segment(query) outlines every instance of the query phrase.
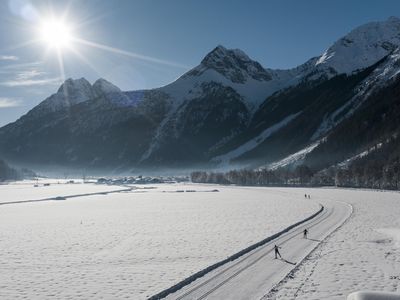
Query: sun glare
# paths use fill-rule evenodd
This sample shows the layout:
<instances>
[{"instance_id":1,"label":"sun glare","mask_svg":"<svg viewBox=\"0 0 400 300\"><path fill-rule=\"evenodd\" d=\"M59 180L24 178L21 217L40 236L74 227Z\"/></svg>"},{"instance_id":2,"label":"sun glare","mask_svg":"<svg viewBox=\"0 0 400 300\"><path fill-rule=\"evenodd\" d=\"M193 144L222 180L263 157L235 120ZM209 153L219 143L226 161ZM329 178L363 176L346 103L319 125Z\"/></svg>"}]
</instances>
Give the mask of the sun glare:
<instances>
[{"instance_id":1,"label":"sun glare","mask_svg":"<svg viewBox=\"0 0 400 300\"><path fill-rule=\"evenodd\" d=\"M42 22L39 31L41 40L51 48L56 48L60 50L65 48L69 48L71 46L72 38L72 34L70 26L61 20L50 19Z\"/></svg>"}]
</instances>

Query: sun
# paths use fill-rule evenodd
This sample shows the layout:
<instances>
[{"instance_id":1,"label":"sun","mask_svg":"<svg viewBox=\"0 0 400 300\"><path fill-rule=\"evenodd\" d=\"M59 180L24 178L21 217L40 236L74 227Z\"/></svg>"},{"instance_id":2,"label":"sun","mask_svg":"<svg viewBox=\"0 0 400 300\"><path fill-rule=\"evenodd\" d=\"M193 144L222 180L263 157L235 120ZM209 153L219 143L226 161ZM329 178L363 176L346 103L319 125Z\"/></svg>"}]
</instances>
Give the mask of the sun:
<instances>
[{"instance_id":1,"label":"sun","mask_svg":"<svg viewBox=\"0 0 400 300\"><path fill-rule=\"evenodd\" d=\"M56 48L57 50L61 50L66 48L70 48L73 40L71 26L62 20L52 19L43 20L40 25L39 30L40 40L44 43L51 48Z\"/></svg>"}]
</instances>

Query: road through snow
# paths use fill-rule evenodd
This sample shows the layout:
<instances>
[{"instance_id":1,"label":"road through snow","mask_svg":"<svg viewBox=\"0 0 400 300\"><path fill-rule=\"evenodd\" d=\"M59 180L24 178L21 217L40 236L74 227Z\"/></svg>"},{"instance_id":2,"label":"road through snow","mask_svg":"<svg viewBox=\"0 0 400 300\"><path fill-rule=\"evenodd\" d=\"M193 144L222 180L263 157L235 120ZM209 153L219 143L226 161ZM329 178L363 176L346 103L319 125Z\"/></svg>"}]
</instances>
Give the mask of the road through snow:
<instances>
[{"instance_id":1,"label":"road through snow","mask_svg":"<svg viewBox=\"0 0 400 300\"><path fill-rule=\"evenodd\" d=\"M314 218L298 226L277 238L259 247L237 259L222 266L210 272L174 293L167 296L166 299L259 299L264 297L301 262L301 261L327 237L344 223L350 216L352 212L352 206L346 203L337 201L326 200L320 202L324 207L324 211ZM282 259L274 259L274 254L273 247L275 244L281 247L280 251L282 255ZM303 231L306 227L309 232L308 239L303 239Z\"/></svg>"}]
</instances>

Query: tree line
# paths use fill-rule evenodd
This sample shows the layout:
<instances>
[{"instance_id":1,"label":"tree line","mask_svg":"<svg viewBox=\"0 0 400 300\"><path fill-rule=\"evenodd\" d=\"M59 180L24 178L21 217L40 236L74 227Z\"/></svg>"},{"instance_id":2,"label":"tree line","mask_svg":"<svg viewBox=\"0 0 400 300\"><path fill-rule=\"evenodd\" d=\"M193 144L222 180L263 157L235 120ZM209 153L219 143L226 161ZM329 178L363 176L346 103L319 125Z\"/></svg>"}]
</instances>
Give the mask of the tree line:
<instances>
[{"instance_id":1,"label":"tree line","mask_svg":"<svg viewBox=\"0 0 400 300\"><path fill-rule=\"evenodd\" d=\"M0 183L1 181L12 180L18 180L22 179L22 174L15 169L11 167L4 161L0 159Z\"/></svg>"},{"instance_id":2,"label":"tree line","mask_svg":"<svg viewBox=\"0 0 400 300\"><path fill-rule=\"evenodd\" d=\"M237 169L226 172L216 172L196 171L191 173L191 182L202 183L231 184L250 186L326 186L365 188L400 190L400 146L399 139L396 138L365 155L343 165L336 165L320 170L316 170L304 164L289 168L287 167L274 170L262 169Z\"/></svg>"},{"instance_id":3,"label":"tree line","mask_svg":"<svg viewBox=\"0 0 400 300\"><path fill-rule=\"evenodd\" d=\"M0 182L9 181L13 181L25 179L32 179L37 177L36 173L28 169L24 168L20 169L16 169L8 165L4 160L0 159Z\"/></svg>"}]
</instances>

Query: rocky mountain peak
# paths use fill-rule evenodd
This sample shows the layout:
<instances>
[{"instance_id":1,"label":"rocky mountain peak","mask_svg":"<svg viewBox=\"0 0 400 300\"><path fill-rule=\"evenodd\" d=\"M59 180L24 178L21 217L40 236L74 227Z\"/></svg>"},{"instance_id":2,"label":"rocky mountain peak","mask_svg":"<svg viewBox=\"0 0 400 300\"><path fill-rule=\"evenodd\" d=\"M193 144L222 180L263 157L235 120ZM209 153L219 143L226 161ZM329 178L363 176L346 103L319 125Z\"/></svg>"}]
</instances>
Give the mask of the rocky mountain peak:
<instances>
[{"instance_id":1,"label":"rocky mountain peak","mask_svg":"<svg viewBox=\"0 0 400 300\"><path fill-rule=\"evenodd\" d=\"M69 78L64 81L64 82L60 87L57 92L58 93L67 92L75 90L86 90L91 89L91 85L89 81L84 78L76 79Z\"/></svg>"},{"instance_id":2,"label":"rocky mountain peak","mask_svg":"<svg viewBox=\"0 0 400 300\"><path fill-rule=\"evenodd\" d=\"M221 45L218 45L218 46L208 53L202 61L201 63L205 65L208 65L217 64L222 61L227 57L229 57L236 60L240 60L246 62L252 62L252 61L242 50L238 49L228 49Z\"/></svg>"},{"instance_id":3,"label":"rocky mountain peak","mask_svg":"<svg viewBox=\"0 0 400 300\"><path fill-rule=\"evenodd\" d=\"M118 87L106 80L102 78L101 78L97 80L96 80L92 87L93 87L93 89L96 94L97 95L115 93L119 93L122 91Z\"/></svg>"},{"instance_id":4,"label":"rocky mountain peak","mask_svg":"<svg viewBox=\"0 0 400 300\"><path fill-rule=\"evenodd\" d=\"M210 52L205 57L201 62L201 66L205 69L212 69L223 75L235 83L244 83L251 78L260 81L267 81L271 80L271 76L268 71L263 68L258 62L251 60L241 49L228 49L223 46L219 45Z\"/></svg>"},{"instance_id":5,"label":"rocky mountain peak","mask_svg":"<svg viewBox=\"0 0 400 300\"><path fill-rule=\"evenodd\" d=\"M68 103L68 105L72 105L86 101L93 97L93 93L92 86L89 81L84 78L77 79L73 79L69 78L61 85L57 92L54 96L54 101L61 101Z\"/></svg>"}]
</instances>

